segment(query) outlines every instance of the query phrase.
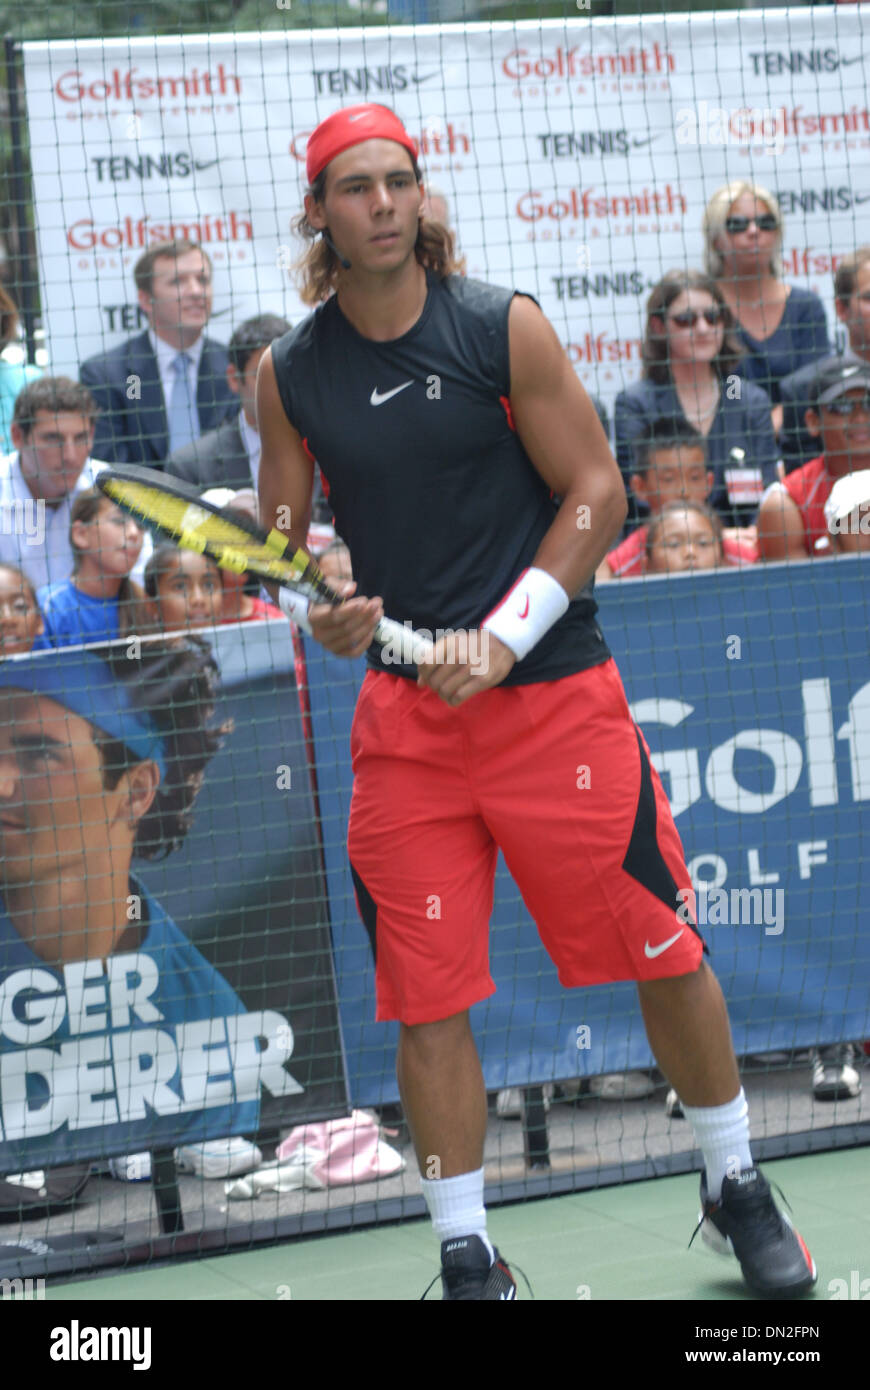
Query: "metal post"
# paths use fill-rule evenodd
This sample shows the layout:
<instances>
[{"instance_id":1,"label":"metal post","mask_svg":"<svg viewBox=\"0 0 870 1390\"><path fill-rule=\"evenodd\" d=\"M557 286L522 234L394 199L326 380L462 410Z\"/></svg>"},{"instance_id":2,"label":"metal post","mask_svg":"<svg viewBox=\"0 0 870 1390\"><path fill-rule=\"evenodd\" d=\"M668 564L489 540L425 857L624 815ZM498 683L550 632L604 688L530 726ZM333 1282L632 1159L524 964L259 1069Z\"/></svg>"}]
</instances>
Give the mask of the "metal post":
<instances>
[{"instance_id":1,"label":"metal post","mask_svg":"<svg viewBox=\"0 0 870 1390\"><path fill-rule=\"evenodd\" d=\"M12 144L12 167L11 188L17 232L17 254L14 264L14 283L17 291L16 300L24 329L27 359L30 364L35 363L36 349L35 331L39 308L35 259L32 253L32 232L28 221L25 165L24 161L25 123L19 102L18 81L19 69L19 50L12 36L6 34L4 44L8 102Z\"/></svg>"}]
</instances>

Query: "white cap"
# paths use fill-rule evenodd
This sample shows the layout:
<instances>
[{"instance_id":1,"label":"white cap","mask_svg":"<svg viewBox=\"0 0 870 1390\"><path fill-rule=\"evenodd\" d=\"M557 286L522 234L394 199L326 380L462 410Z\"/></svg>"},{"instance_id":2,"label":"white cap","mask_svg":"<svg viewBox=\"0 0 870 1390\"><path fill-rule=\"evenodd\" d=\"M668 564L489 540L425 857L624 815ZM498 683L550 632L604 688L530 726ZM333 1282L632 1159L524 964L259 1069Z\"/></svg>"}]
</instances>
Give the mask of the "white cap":
<instances>
[{"instance_id":1,"label":"white cap","mask_svg":"<svg viewBox=\"0 0 870 1390\"><path fill-rule=\"evenodd\" d=\"M835 483L824 507L825 518L829 530L837 530L840 522L861 506L870 504L870 470L865 469L844 476Z\"/></svg>"}]
</instances>

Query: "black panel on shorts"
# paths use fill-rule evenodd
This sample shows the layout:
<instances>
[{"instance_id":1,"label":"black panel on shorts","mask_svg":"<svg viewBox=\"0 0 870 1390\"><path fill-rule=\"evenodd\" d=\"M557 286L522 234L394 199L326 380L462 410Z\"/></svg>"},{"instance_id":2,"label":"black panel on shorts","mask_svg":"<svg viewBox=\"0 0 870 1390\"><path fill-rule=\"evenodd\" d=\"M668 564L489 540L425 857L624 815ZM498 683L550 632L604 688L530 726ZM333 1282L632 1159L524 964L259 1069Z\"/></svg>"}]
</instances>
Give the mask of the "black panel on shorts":
<instances>
[{"instance_id":1,"label":"black panel on shorts","mask_svg":"<svg viewBox=\"0 0 870 1390\"><path fill-rule=\"evenodd\" d=\"M679 903L677 885L662 855L656 836L657 818L651 766L639 731L635 724L641 767L641 778L636 815L631 838L622 866L625 871L676 914ZM688 922L691 928L699 939L703 940L694 923ZM704 954L709 953L704 942Z\"/></svg>"},{"instance_id":2,"label":"black panel on shorts","mask_svg":"<svg viewBox=\"0 0 870 1390\"><path fill-rule=\"evenodd\" d=\"M377 960L376 928L377 918L377 906L369 891L351 862L350 867L356 895L358 910L369 938L375 965Z\"/></svg>"}]
</instances>

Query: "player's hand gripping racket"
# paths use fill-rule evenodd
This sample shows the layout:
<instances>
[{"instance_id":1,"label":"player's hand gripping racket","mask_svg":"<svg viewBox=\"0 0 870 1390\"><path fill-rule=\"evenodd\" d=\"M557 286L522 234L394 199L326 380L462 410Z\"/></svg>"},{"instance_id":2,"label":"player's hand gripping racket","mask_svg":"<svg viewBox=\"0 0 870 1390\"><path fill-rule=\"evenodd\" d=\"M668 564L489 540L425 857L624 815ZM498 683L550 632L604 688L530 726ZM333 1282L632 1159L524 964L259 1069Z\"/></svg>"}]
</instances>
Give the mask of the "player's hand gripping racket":
<instances>
[{"instance_id":1,"label":"player's hand gripping racket","mask_svg":"<svg viewBox=\"0 0 870 1390\"><path fill-rule=\"evenodd\" d=\"M288 553L288 538L275 528L268 532L251 519L241 516L227 517L221 509L201 499L195 487L152 469L125 464L100 472L95 484L124 511L151 526L180 547L209 555L219 566L237 573L249 572L264 580L275 582L315 602L339 606L346 602L330 585L314 561L303 549ZM374 638L381 646L392 645L396 661L412 665L430 657L433 647L429 639L384 616L375 629Z\"/></svg>"}]
</instances>

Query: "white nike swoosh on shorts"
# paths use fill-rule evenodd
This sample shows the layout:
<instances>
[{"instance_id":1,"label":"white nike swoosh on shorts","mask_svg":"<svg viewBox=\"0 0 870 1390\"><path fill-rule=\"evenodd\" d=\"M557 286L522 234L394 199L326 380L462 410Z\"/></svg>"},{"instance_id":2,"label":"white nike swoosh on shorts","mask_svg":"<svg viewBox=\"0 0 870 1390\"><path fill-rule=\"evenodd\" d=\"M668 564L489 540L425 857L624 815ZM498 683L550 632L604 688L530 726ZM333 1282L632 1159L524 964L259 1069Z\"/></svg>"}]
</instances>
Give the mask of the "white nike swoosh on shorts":
<instances>
[{"instance_id":1,"label":"white nike swoosh on shorts","mask_svg":"<svg viewBox=\"0 0 870 1390\"><path fill-rule=\"evenodd\" d=\"M684 928L682 928L674 936L657 946L651 947L648 941L645 943L644 952L647 958L652 959L656 958L674 944L682 936Z\"/></svg>"},{"instance_id":2,"label":"white nike swoosh on shorts","mask_svg":"<svg viewBox=\"0 0 870 1390\"><path fill-rule=\"evenodd\" d=\"M384 394L379 394L377 388L374 388L370 397L370 404L373 406L378 406L413 384L413 380L410 380Z\"/></svg>"}]
</instances>

